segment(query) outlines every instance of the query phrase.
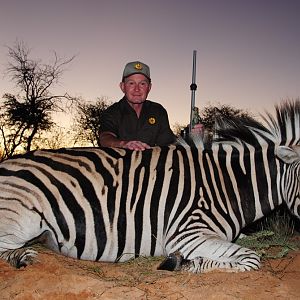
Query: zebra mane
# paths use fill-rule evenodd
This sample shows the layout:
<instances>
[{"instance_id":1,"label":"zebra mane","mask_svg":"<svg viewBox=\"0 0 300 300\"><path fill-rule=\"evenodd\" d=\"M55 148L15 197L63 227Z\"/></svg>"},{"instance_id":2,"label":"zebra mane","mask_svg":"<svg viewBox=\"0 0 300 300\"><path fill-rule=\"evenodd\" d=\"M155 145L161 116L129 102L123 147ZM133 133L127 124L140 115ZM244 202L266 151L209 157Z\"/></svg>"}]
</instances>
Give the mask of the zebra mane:
<instances>
[{"instance_id":1,"label":"zebra mane","mask_svg":"<svg viewBox=\"0 0 300 300\"><path fill-rule=\"evenodd\" d=\"M187 148L193 147L205 149L211 148L213 143L236 144L242 145L246 143L255 146L260 146L262 140L269 144L292 146L295 145L300 145L300 99L294 100L286 100L275 106L275 116L266 111L266 115L261 115L264 124L249 116L224 116L220 115L216 116L215 125L215 133L212 141L202 140L202 137L198 135L190 135L187 143L182 137L177 137L177 144Z\"/></svg>"},{"instance_id":2,"label":"zebra mane","mask_svg":"<svg viewBox=\"0 0 300 300\"><path fill-rule=\"evenodd\" d=\"M298 99L294 101L288 100L283 102L279 105L275 106L276 115L274 116L267 111L266 116L261 115L262 120L266 123L266 126L250 117L242 116L244 117L227 117L221 116L216 118L216 136L213 142L224 143L236 142L240 144L247 143L256 146L262 138L268 143L273 143L279 145L300 145L300 100Z\"/></svg>"},{"instance_id":3,"label":"zebra mane","mask_svg":"<svg viewBox=\"0 0 300 300\"><path fill-rule=\"evenodd\" d=\"M274 137L274 141L282 145L300 145L300 99L293 100L295 101L289 100L284 101L275 107L276 114L274 118L270 113L267 113L267 117L261 116L266 123L272 133Z\"/></svg>"},{"instance_id":4,"label":"zebra mane","mask_svg":"<svg viewBox=\"0 0 300 300\"><path fill-rule=\"evenodd\" d=\"M236 117L238 116L232 116L228 117L222 116L217 116L215 126L215 136L213 142L222 143L228 143L236 142L240 144L247 143L253 145L257 144L257 138L256 133L258 129L263 136L269 133L266 127L257 121L252 118L244 116Z\"/></svg>"},{"instance_id":5,"label":"zebra mane","mask_svg":"<svg viewBox=\"0 0 300 300\"><path fill-rule=\"evenodd\" d=\"M175 145L179 145L187 149L187 148L191 148L204 149L206 146L204 141L201 135L197 134L191 134L187 140L180 136L177 137Z\"/></svg>"}]
</instances>

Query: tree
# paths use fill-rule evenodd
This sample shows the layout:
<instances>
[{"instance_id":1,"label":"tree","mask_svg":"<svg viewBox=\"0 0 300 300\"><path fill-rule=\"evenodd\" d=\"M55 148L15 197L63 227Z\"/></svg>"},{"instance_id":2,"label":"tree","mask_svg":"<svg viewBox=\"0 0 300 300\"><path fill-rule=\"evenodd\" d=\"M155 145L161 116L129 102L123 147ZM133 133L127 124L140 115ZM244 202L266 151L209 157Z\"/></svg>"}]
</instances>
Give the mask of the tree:
<instances>
[{"instance_id":1,"label":"tree","mask_svg":"<svg viewBox=\"0 0 300 300\"><path fill-rule=\"evenodd\" d=\"M217 104L216 106L212 105L205 106L199 111L198 107L196 109L198 116L198 120L204 125L205 131L204 138L204 142L211 142L215 132L216 120L222 117L228 117L253 118L247 111L240 109L235 108L229 105L225 105ZM189 125L181 126L176 122L173 130L176 136L180 135L178 133L182 135L183 131L188 134L189 129ZM184 137L188 142L190 141L189 136Z\"/></svg>"},{"instance_id":2,"label":"tree","mask_svg":"<svg viewBox=\"0 0 300 300\"><path fill-rule=\"evenodd\" d=\"M215 119L218 117L227 117L227 118L232 116L237 117L250 117L250 115L247 111L240 109L232 107L233 106L223 104L223 105L219 104L216 106L210 105L203 108L200 113L202 122L207 130L212 131L214 130L215 123Z\"/></svg>"},{"instance_id":3,"label":"tree","mask_svg":"<svg viewBox=\"0 0 300 300\"><path fill-rule=\"evenodd\" d=\"M57 125L54 125L49 131L45 131L40 134L38 134L38 137L34 140L33 145L34 149L57 149L65 147L73 147L75 144L75 140L72 131L70 130Z\"/></svg>"},{"instance_id":4,"label":"tree","mask_svg":"<svg viewBox=\"0 0 300 300\"><path fill-rule=\"evenodd\" d=\"M180 135L183 128L187 126L181 124L177 122L175 122L172 126L172 130L174 134L174 135L178 137Z\"/></svg>"},{"instance_id":5,"label":"tree","mask_svg":"<svg viewBox=\"0 0 300 300\"><path fill-rule=\"evenodd\" d=\"M100 133L101 127L100 122L103 111L107 109L112 103L108 101L106 97L97 98L96 104L87 103L83 101L78 102L77 107L77 115L75 116L73 129L76 133L76 140L81 144L85 144L87 143L99 147L100 145Z\"/></svg>"},{"instance_id":6,"label":"tree","mask_svg":"<svg viewBox=\"0 0 300 300\"><path fill-rule=\"evenodd\" d=\"M215 129L215 123L216 119L220 117L224 117L228 118L229 117L252 118L252 116L246 111L241 109L235 108L229 105L221 104L223 105L219 104L215 106L213 105L209 105L205 107L200 111L201 121L204 125L206 132L206 137L210 140L212 137L214 133Z\"/></svg>"},{"instance_id":7,"label":"tree","mask_svg":"<svg viewBox=\"0 0 300 300\"><path fill-rule=\"evenodd\" d=\"M53 125L53 113L60 111L65 111L67 107L71 106L75 99L71 97L66 93L63 95L55 95L50 91L59 81L64 71L65 66L71 62L74 58L64 59L59 58L54 52L54 61L50 64L44 64L38 60L34 60L30 58L30 49L22 42L16 42L13 47L8 47L8 53L9 61L6 73L19 91L17 95L6 93L3 96L4 101L0 109L0 118L1 116L0 130L3 140L4 154L4 158L10 158L18 149L23 148L24 151L30 151L35 137L42 132L51 129Z\"/></svg>"}]
</instances>

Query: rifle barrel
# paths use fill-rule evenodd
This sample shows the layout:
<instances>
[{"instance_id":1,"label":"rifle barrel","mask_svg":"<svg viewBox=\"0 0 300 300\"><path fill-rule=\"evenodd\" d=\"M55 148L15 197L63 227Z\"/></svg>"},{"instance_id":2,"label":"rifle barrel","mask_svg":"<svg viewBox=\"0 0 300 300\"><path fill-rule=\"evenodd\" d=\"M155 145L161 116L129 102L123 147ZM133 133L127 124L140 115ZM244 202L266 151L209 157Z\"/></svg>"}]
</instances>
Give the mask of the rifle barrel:
<instances>
[{"instance_id":1,"label":"rifle barrel","mask_svg":"<svg viewBox=\"0 0 300 300\"><path fill-rule=\"evenodd\" d=\"M196 61L197 51L195 50L193 50L193 61L192 78L192 84L190 85L191 93L191 103L190 118L189 131L191 134L192 124L193 112L195 105L195 93L197 89L196 78Z\"/></svg>"}]
</instances>

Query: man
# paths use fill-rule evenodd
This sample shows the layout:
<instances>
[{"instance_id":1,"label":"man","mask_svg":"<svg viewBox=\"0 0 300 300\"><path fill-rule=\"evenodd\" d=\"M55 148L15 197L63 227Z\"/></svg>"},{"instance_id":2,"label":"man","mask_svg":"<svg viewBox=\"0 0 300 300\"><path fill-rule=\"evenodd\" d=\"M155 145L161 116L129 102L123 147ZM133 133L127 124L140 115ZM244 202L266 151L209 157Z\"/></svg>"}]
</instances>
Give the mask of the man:
<instances>
[{"instance_id":1,"label":"man","mask_svg":"<svg viewBox=\"0 0 300 300\"><path fill-rule=\"evenodd\" d=\"M139 61L127 63L124 69L120 87L125 96L120 101L113 104L104 112L101 121L100 145L106 147L119 147L134 150L145 150L156 145L161 146L172 144L175 140L175 136L170 128L167 112L161 104L148 100L147 97L152 87L149 67L145 64Z\"/></svg>"}]
</instances>

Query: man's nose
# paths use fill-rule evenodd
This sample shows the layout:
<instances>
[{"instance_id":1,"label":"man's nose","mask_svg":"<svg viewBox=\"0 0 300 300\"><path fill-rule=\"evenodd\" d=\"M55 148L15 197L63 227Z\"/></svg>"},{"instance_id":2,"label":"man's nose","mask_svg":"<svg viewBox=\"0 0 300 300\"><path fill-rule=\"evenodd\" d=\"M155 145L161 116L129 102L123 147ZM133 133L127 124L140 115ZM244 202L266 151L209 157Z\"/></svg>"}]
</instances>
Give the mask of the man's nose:
<instances>
[{"instance_id":1,"label":"man's nose","mask_svg":"<svg viewBox=\"0 0 300 300\"><path fill-rule=\"evenodd\" d=\"M137 83L136 82L134 90L137 91L141 90L140 89L140 85Z\"/></svg>"}]
</instances>

